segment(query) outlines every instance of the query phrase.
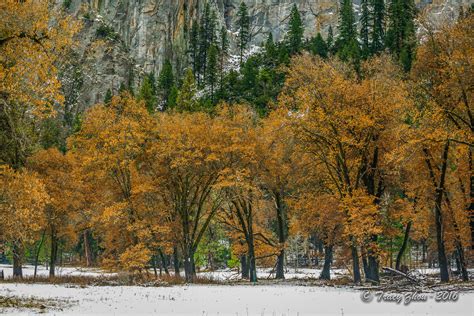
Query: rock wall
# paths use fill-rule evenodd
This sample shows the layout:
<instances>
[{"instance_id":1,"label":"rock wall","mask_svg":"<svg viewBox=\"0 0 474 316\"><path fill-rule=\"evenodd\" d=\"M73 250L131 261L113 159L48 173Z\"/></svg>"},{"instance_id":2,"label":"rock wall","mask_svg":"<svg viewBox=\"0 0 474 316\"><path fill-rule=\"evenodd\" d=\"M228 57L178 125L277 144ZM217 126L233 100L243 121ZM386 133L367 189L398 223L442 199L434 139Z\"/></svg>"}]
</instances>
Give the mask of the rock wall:
<instances>
[{"instance_id":1,"label":"rock wall","mask_svg":"<svg viewBox=\"0 0 474 316\"><path fill-rule=\"evenodd\" d=\"M78 38L77 57L76 61L82 75L83 85L78 99L81 109L102 101L107 89L117 91L122 83L130 83L137 85L143 74L147 72L159 72L165 58L173 59L177 69L183 68L185 52L185 30L199 14L206 0L56 0L58 6L65 6L67 11L83 21L84 26ZM295 3L302 14L306 32L305 36L311 36L318 32L326 33L330 25L336 26L339 0L245 0L248 7L252 23L252 45L260 45L271 31L277 41L284 38L291 8ZM218 14L219 28L225 24L231 38L236 35L236 16L241 0L207 0ZM417 4L421 7L430 6L431 16L455 19L460 4L466 5L474 0L437 0L433 3L429 0L422 0ZM355 0L354 6L357 12L359 0Z\"/></svg>"}]
</instances>

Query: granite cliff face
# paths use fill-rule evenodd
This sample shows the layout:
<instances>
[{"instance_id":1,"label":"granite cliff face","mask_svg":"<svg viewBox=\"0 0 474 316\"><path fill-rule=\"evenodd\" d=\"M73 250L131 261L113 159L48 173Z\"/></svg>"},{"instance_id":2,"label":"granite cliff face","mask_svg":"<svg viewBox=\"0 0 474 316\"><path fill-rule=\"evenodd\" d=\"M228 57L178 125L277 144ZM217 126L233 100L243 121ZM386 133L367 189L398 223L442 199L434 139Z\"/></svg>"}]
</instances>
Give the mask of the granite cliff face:
<instances>
[{"instance_id":1,"label":"granite cliff face","mask_svg":"<svg viewBox=\"0 0 474 316\"><path fill-rule=\"evenodd\" d=\"M57 5L65 6L67 11L83 21L84 27L78 38L78 44L74 66L74 76L80 76L81 88L76 98L81 110L103 100L105 92L109 89L116 92L122 83L130 82L137 85L142 75L147 72L158 73L165 58L171 58L178 70L184 66L186 35L185 29L190 27L193 20L198 17L206 0L58 0ZM325 34L330 25L336 26L337 16L338 0L246 0L252 23L252 45L260 45L271 31L277 41L285 36L289 14L293 4L297 5L302 15L306 31L305 36L311 36L319 31ZM436 19L454 19L461 4L467 5L473 0L432 0L417 1L419 7L428 8L430 16ZM236 34L236 15L241 0L208 0L218 14L219 26L227 27L231 40ZM355 0L354 6L357 12L359 0Z\"/></svg>"}]
</instances>

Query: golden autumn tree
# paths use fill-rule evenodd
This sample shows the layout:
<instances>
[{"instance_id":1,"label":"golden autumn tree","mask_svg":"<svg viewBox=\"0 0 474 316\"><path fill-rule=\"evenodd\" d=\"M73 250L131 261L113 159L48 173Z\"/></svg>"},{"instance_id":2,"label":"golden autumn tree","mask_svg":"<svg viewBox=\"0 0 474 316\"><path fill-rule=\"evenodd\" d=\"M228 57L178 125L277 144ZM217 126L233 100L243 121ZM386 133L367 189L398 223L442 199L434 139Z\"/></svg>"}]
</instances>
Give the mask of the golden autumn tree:
<instances>
[{"instance_id":1,"label":"golden autumn tree","mask_svg":"<svg viewBox=\"0 0 474 316\"><path fill-rule=\"evenodd\" d=\"M212 219L217 211L222 200L221 195L214 188L220 178L225 162L221 157L230 148L226 148L222 134L226 129L221 126L216 126L209 115L202 113L179 113L171 112L159 114L156 119L156 137L147 146L143 168L150 177L154 179L155 187L163 196L163 203L171 213L170 220L173 224L175 237L183 256L186 281L192 282L195 272L194 255L203 236Z\"/></svg>"},{"instance_id":2,"label":"golden autumn tree","mask_svg":"<svg viewBox=\"0 0 474 316\"><path fill-rule=\"evenodd\" d=\"M94 188L100 188L94 208L96 212L93 216L94 222L104 241L105 253L104 264L113 267L121 267L133 272L141 272L150 259L156 244L167 231L164 222L166 215L159 206L159 199L156 191L149 177L140 173L138 163L139 159L144 153L145 145L152 137L154 123L143 102L138 102L129 93L125 92L119 96L113 97L110 103L106 105L100 104L92 108L87 112L80 132L73 136L70 140L70 147L74 154L79 157L82 171L89 180L98 184Z\"/></svg>"},{"instance_id":3,"label":"golden autumn tree","mask_svg":"<svg viewBox=\"0 0 474 316\"><path fill-rule=\"evenodd\" d=\"M417 105L413 112L411 141L407 142L404 147L410 152L415 164L421 167L425 178L419 180L425 182L424 193L430 206L434 209L434 219L437 250L441 281L445 282L449 281L449 267L447 256L450 241L454 241L454 247L461 262L461 273L464 280L468 279L464 257L464 248L472 243L474 231L473 209L474 185L472 149L474 142L474 120L472 110L474 67L474 35L473 31L474 17L471 13L454 25L444 27L441 32L428 31L427 37L417 52L417 58L412 71L413 79L416 84L414 96ZM470 237L466 236L466 231L470 231Z\"/></svg>"},{"instance_id":4,"label":"golden autumn tree","mask_svg":"<svg viewBox=\"0 0 474 316\"><path fill-rule=\"evenodd\" d=\"M59 244L64 243L68 240L75 241L76 233L74 229L77 218L77 211L84 206L80 181L76 178L75 167L75 161L71 154L64 154L55 148L45 150L41 150L28 159L28 167L36 172L43 182L50 198L43 211L45 225L45 229L48 233L50 242L50 268L49 273L50 277L54 277Z\"/></svg>"},{"instance_id":5,"label":"golden autumn tree","mask_svg":"<svg viewBox=\"0 0 474 316\"><path fill-rule=\"evenodd\" d=\"M70 17L63 17L52 8L51 2L47 0L33 1L27 1L5 0L0 3L0 127L0 144L2 149L0 153L0 160L16 168L20 168L25 164L27 156L31 153L36 144L37 132L35 122L44 118L53 116L55 112L54 107L63 103L64 99L60 91L61 85L58 78L58 63L72 44L72 37L79 28L79 24Z\"/></svg>"},{"instance_id":6,"label":"golden autumn tree","mask_svg":"<svg viewBox=\"0 0 474 316\"><path fill-rule=\"evenodd\" d=\"M280 250L277 257L276 272L276 279L284 279L285 246L288 237L289 229L289 225L288 206L286 200L290 193L294 188L295 180L301 176L300 171L302 170L295 150L296 146L295 137L288 117L285 109L279 108L270 113L261 123L257 131L257 145L256 152L258 163L258 171L259 183L270 196L274 206L274 217L276 220L276 232Z\"/></svg>"},{"instance_id":7,"label":"golden autumn tree","mask_svg":"<svg viewBox=\"0 0 474 316\"><path fill-rule=\"evenodd\" d=\"M50 200L44 185L36 174L25 169L17 171L7 166L0 166L0 216L2 219L0 222L0 239L11 246L13 257L13 277L22 277L22 267L23 253L25 245L32 243L37 233L42 229L45 224L43 214L45 206Z\"/></svg>"},{"instance_id":8,"label":"golden autumn tree","mask_svg":"<svg viewBox=\"0 0 474 316\"><path fill-rule=\"evenodd\" d=\"M265 199L260 180L259 160L257 156L257 143L256 114L247 107L240 105L223 106L215 120L222 130L223 141L226 147L226 151L223 157L227 163L222 173L222 177L217 186L223 192L225 199L223 206L223 211L220 217L221 221L227 225L235 237L239 236L244 240L245 246L241 254L242 268L242 277L248 277L251 282L257 282L257 253L264 253L271 249L274 245L269 232L265 228L264 222L266 216L264 216L268 203Z\"/></svg>"},{"instance_id":9,"label":"golden autumn tree","mask_svg":"<svg viewBox=\"0 0 474 316\"><path fill-rule=\"evenodd\" d=\"M72 37L79 28L79 24L69 17L63 17L51 8L51 2L46 0L34 1L21 1L8 0L0 2L0 162L7 164L16 169L23 168L27 158L34 150L38 142L38 133L37 122L43 119L55 115L54 107L62 104L64 99L60 92L57 64L72 44ZM13 274L21 273L21 265ZM23 254L15 254L14 259L20 258Z\"/></svg>"},{"instance_id":10,"label":"golden autumn tree","mask_svg":"<svg viewBox=\"0 0 474 316\"><path fill-rule=\"evenodd\" d=\"M346 66L336 61L325 61L305 55L294 59L283 93L280 97L280 104L287 109L292 117L302 152L309 154L310 159L308 165L315 164L323 166L323 172L319 180L330 195L336 196L346 216L344 223L352 254L354 282L360 282L359 255L358 247L363 246L367 253L366 279L378 283L378 250L377 241L380 230L380 202L384 189L384 179L385 169L383 156L392 150L391 134L402 121L402 110L407 100L407 92L404 84L398 74L398 70L387 57L380 57L369 61L362 66L360 79Z\"/></svg>"}]
</instances>

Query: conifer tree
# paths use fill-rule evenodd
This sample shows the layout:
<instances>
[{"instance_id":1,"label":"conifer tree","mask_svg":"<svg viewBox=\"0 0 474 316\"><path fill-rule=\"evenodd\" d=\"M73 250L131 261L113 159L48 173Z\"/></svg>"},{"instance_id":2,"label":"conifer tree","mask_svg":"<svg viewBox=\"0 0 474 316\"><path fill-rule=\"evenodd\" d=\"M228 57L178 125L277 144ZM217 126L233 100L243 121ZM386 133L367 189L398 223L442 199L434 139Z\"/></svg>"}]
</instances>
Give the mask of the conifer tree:
<instances>
[{"instance_id":1,"label":"conifer tree","mask_svg":"<svg viewBox=\"0 0 474 316\"><path fill-rule=\"evenodd\" d=\"M385 25L385 5L384 0L372 0L373 11L372 20L371 46L371 51L374 55L380 52L384 49Z\"/></svg>"},{"instance_id":2,"label":"conifer tree","mask_svg":"<svg viewBox=\"0 0 474 316\"><path fill-rule=\"evenodd\" d=\"M206 82L207 76L207 64L208 58L207 54L211 45L216 42L216 34L217 16L215 11L210 8L209 2L207 2L205 6L204 11L201 17L200 27L199 32L199 55L201 70L202 79ZM201 76L198 75L198 83L201 84Z\"/></svg>"},{"instance_id":3,"label":"conifer tree","mask_svg":"<svg viewBox=\"0 0 474 316\"><path fill-rule=\"evenodd\" d=\"M413 0L394 0L390 3L389 10L389 20L386 40L386 44L390 51L397 56L405 71L409 71L414 58L416 41L415 34L415 28L414 21L416 12L415 11L415 5Z\"/></svg>"},{"instance_id":4,"label":"conifer tree","mask_svg":"<svg viewBox=\"0 0 474 316\"><path fill-rule=\"evenodd\" d=\"M339 19L339 34L338 38L336 42L336 47L337 53L340 58L345 61L351 61L354 67L358 70L360 63L360 49L359 44L357 40L357 32L355 24L355 18L354 11L352 5L352 0L342 0Z\"/></svg>"},{"instance_id":5,"label":"conifer tree","mask_svg":"<svg viewBox=\"0 0 474 316\"><path fill-rule=\"evenodd\" d=\"M291 9L289 24L288 38L288 42L290 53L296 53L300 51L302 45L304 32L304 27L301 18L301 16L295 3Z\"/></svg>"},{"instance_id":6,"label":"conifer tree","mask_svg":"<svg viewBox=\"0 0 474 316\"><path fill-rule=\"evenodd\" d=\"M339 34L336 45L338 50L342 49L346 46L352 45L351 43L356 40L357 34L355 23L355 18L354 11L352 5L352 0L341 0L341 6L339 14L339 23L338 27L339 31Z\"/></svg>"},{"instance_id":7,"label":"conifer tree","mask_svg":"<svg viewBox=\"0 0 474 316\"><path fill-rule=\"evenodd\" d=\"M238 18L237 24L239 33L238 38L238 46L239 50L240 64L242 64L245 51L247 48L250 41L250 18L248 13L248 9L245 3L241 2L237 16Z\"/></svg>"},{"instance_id":8,"label":"conifer tree","mask_svg":"<svg viewBox=\"0 0 474 316\"><path fill-rule=\"evenodd\" d=\"M228 57L229 51L229 41L227 31L227 30L224 25L221 29L220 33L219 48L219 64L220 62L219 77L220 88L222 91L223 85L225 68L225 64Z\"/></svg>"},{"instance_id":9,"label":"conifer tree","mask_svg":"<svg viewBox=\"0 0 474 316\"><path fill-rule=\"evenodd\" d=\"M328 49L327 44L322 37L320 33L318 33L317 36L311 39L310 48L311 52L315 55L319 55L320 57L327 58L328 56Z\"/></svg>"},{"instance_id":10,"label":"conifer tree","mask_svg":"<svg viewBox=\"0 0 474 316\"><path fill-rule=\"evenodd\" d=\"M333 29L331 25L330 24L328 31L328 33L326 41L328 49L328 52L332 52L334 43L334 38Z\"/></svg>"},{"instance_id":11,"label":"conifer tree","mask_svg":"<svg viewBox=\"0 0 474 316\"><path fill-rule=\"evenodd\" d=\"M197 21L194 21L192 25L191 30L189 46L189 51L190 57L192 61L192 69L194 74L195 74L199 73L200 69L199 56L199 25Z\"/></svg>"},{"instance_id":12,"label":"conifer tree","mask_svg":"<svg viewBox=\"0 0 474 316\"><path fill-rule=\"evenodd\" d=\"M145 103L146 107L150 114L156 110L157 101L156 94L156 88L154 85L154 78L153 74L147 74L143 80L142 84L139 91L138 98L139 100L143 100Z\"/></svg>"},{"instance_id":13,"label":"conifer tree","mask_svg":"<svg viewBox=\"0 0 474 316\"><path fill-rule=\"evenodd\" d=\"M265 48L266 58L272 60L276 59L276 47L274 41L272 32L269 32L268 38L267 39L265 43Z\"/></svg>"},{"instance_id":14,"label":"conifer tree","mask_svg":"<svg viewBox=\"0 0 474 316\"><path fill-rule=\"evenodd\" d=\"M218 81L219 76L218 75L218 49L215 45L211 45L208 52L208 63L207 61L208 66L207 83L208 83L210 87L211 97L211 101L214 102L215 87Z\"/></svg>"},{"instance_id":15,"label":"conifer tree","mask_svg":"<svg viewBox=\"0 0 474 316\"><path fill-rule=\"evenodd\" d=\"M104 97L104 104L109 104L112 99L113 95L111 89L109 88L106 92L105 96Z\"/></svg>"},{"instance_id":16,"label":"conifer tree","mask_svg":"<svg viewBox=\"0 0 474 316\"><path fill-rule=\"evenodd\" d=\"M371 17L369 5L369 0L361 0L361 6L360 29L360 38L362 46L362 56L366 59L369 55L369 51L370 47L369 36L371 31L370 24Z\"/></svg>"},{"instance_id":17,"label":"conifer tree","mask_svg":"<svg viewBox=\"0 0 474 316\"><path fill-rule=\"evenodd\" d=\"M168 102L171 91L174 85L174 78L172 66L171 62L167 59L166 59L164 63L158 79L158 87L159 93L163 102L164 102L164 108L168 107Z\"/></svg>"},{"instance_id":18,"label":"conifer tree","mask_svg":"<svg viewBox=\"0 0 474 316\"><path fill-rule=\"evenodd\" d=\"M187 69L182 86L177 96L176 103L176 107L180 112L187 111L195 111L197 106L197 102L195 98L196 92L196 85L195 81L194 76L191 69Z\"/></svg>"}]
</instances>

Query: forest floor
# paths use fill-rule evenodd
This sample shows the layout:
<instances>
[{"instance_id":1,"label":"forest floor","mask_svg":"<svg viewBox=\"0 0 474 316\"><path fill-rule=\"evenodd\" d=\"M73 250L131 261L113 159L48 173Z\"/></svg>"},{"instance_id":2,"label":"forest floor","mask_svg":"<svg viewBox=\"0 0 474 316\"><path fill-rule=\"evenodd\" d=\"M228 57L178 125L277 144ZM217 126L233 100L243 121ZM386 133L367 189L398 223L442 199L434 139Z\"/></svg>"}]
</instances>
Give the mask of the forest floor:
<instances>
[{"instance_id":1,"label":"forest floor","mask_svg":"<svg viewBox=\"0 0 474 316\"><path fill-rule=\"evenodd\" d=\"M323 282L316 279L320 272L316 269L289 269L286 275L287 279L282 281L271 280L270 270L259 269L260 280L256 286L239 279L235 271L204 272L199 274L200 284L192 285L168 283L164 277L161 283L144 283L140 285L124 286L120 281L122 277L118 274L106 273L98 269L64 268L58 270L58 284L32 283L28 276L32 276L33 268L28 266L24 268L25 280L19 283L8 280L11 266L0 266L0 270L4 270L7 278L0 286L0 314L22 315L41 313L60 315L95 314L100 315L109 314L122 315L150 314L161 315L182 314L189 315L386 315L474 315L474 282L463 283L455 282L444 285L435 282L437 270L424 269L423 283L415 284L400 277L384 277L381 285L377 286L366 285L354 286L349 283L346 271L335 269L333 273L334 281ZM48 271L41 266L37 274L44 277ZM94 279L108 281L104 282L90 283ZM89 282L74 282L78 280L85 280Z\"/></svg>"}]
</instances>

